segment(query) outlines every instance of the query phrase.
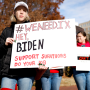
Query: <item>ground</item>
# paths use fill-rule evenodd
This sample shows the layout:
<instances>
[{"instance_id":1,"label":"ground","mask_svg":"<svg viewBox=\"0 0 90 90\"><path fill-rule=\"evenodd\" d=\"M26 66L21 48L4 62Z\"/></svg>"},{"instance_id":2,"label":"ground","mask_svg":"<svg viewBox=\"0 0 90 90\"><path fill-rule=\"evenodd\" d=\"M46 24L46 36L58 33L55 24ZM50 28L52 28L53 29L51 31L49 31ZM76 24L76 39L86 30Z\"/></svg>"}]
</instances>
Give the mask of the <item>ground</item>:
<instances>
[{"instance_id":1,"label":"ground","mask_svg":"<svg viewBox=\"0 0 90 90\"><path fill-rule=\"evenodd\" d=\"M72 77L67 77L63 76L61 82L60 86L72 86L76 85L75 81L72 75Z\"/></svg>"}]
</instances>

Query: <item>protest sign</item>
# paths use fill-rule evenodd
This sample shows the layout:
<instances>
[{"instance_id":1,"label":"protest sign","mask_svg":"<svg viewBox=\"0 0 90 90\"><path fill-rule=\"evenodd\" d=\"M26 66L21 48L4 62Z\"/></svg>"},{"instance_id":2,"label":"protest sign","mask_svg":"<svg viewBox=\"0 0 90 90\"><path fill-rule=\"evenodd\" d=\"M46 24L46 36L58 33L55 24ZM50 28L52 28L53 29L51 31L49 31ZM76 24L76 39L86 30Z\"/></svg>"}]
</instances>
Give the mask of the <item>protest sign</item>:
<instances>
[{"instance_id":1,"label":"protest sign","mask_svg":"<svg viewBox=\"0 0 90 90\"><path fill-rule=\"evenodd\" d=\"M90 54L89 50L90 52L90 47L77 47L77 63L76 70L79 71L90 71Z\"/></svg>"},{"instance_id":2,"label":"protest sign","mask_svg":"<svg viewBox=\"0 0 90 90\"><path fill-rule=\"evenodd\" d=\"M35 68L39 66L38 64L41 63L45 65L46 66L50 67L63 66L67 66L76 65L75 61L76 61L77 56L76 55L76 35L75 24L75 20L73 19L66 19L62 20L55 20L45 21L33 22L20 24L16 24L14 30L14 36L15 42L13 44L11 60L10 68Z\"/></svg>"}]
</instances>

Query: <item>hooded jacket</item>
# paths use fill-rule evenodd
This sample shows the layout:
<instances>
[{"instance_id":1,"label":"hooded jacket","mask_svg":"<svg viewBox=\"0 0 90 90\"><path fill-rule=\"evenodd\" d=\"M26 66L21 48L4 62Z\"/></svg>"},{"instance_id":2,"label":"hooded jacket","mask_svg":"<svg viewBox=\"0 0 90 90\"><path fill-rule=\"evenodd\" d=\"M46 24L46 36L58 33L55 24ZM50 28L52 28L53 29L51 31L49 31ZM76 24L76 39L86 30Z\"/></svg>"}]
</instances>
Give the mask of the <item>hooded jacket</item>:
<instances>
[{"instance_id":1,"label":"hooded jacket","mask_svg":"<svg viewBox=\"0 0 90 90\"><path fill-rule=\"evenodd\" d=\"M10 27L5 28L0 36L0 62L2 63L0 68L1 70L2 77L3 76L13 77L11 78L16 77L20 77L18 76L22 77L26 77L35 76L36 74L36 72L34 68L29 68L15 69L11 69L10 66L11 57L12 49L12 45L10 45L6 46L5 43L5 42L8 37L12 37L13 39L14 30L15 22L12 22ZM27 23L26 21L25 23Z\"/></svg>"}]
</instances>

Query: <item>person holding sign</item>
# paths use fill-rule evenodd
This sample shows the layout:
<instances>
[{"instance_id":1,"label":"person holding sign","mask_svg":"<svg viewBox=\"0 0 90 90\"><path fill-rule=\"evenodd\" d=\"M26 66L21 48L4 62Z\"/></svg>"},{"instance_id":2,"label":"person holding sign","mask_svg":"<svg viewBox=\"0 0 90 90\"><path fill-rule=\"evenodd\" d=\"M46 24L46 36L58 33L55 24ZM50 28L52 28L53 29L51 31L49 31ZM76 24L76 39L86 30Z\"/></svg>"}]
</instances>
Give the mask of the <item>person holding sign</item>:
<instances>
[{"instance_id":1,"label":"person holding sign","mask_svg":"<svg viewBox=\"0 0 90 90\"><path fill-rule=\"evenodd\" d=\"M78 90L90 90L90 71L76 71L76 69L77 68L73 67L73 75L77 85ZM80 47L90 47L90 43L88 41L86 37L86 33L83 31L79 31L77 34L77 46Z\"/></svg>"},{"instance_id":2,"label":"person holding sign","mask_svg":"<svg viewBox=\"0 0 90 90\"><path fill-rule=\"evenodd\" d=\"M14 41L15 43L15 40L13 38L14 28L15 24L18 24L25 23L29 22L28 9L28 5L24 2L20 1L22 2L18 2L15 4L14 11L14 12L11 17L11 25L12 26L8 27L5 28L0 36L0 59L1 57L3 61L2 61L3 63L1 71L2 73L1 89L2 90L15 90L15 85L18 84L18 89L21 90L31 90L31 88L33 84L34 79L36 75L36 71L35 68L31 68L11 69L10 66L11 57L12 49L12 45ZM43 69L42 66L41 69Z\"/></svg>"}]
</instances>

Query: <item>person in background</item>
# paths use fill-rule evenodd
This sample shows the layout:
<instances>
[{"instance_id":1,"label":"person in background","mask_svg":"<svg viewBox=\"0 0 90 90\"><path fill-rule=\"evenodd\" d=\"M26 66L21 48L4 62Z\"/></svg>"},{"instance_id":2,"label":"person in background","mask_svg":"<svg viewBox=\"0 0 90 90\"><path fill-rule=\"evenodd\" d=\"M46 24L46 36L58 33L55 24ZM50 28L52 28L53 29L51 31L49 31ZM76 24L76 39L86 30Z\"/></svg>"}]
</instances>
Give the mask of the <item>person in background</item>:
<instances>
[{"instance_id":1,"label":"person in background","mask_svg":"<svg viewBox=\"0 0 90 90\"><path fill-rule=\"evenodd\" d=\"M29 22L29 18L28 11L29 10L28 6L25 2L21 1L19 2L18 2L15 4L14 11L11 17L11 25L10 27L6 27L3 31L0 36L0 58L2 58L2 65L3 63L1 71L2 75L1 88L1 90L15 90L15 86L18 85L18 89L21 90L31 90L35 76L36 76L36 72L35 68L27 68L15 69L11 69L10 66L11 57L12 49L12 45L14 41L13 36L14 32L14 28L15 24L27 23ZM44 68L39 68L42 69Z\"/></svg>"},{"instance_id":2,"label":"person in background","mask_svg":"<svg viewBox=\"0 0 90 90\"><path fill-rule=\"evenodd\" d=\"M41 90L42 87L42 90L59 90L60 85L63 73L63 69L53 69L51 70L47 69L45 73L42 75L41 79L36 81L36 90ZM38 84L39 86L37 86ZM40 84L41 84L42 85L40 85Z\"/></svg>"},{"instance_id":3,"label":"person in background","mask_svg":"<svg viewBox=\"0 0 90 90\"><path fill-rule=\"evenodd\" d=\"M76 71L76 67L74 65L73 68L73 75L77 86L78 90L90 90L90 71ZM77 34L77 46L80 47L90 47L90 44L88 40L87 41L86 33L83 31L79 31Z\"/></svg>"}]
</instances>

